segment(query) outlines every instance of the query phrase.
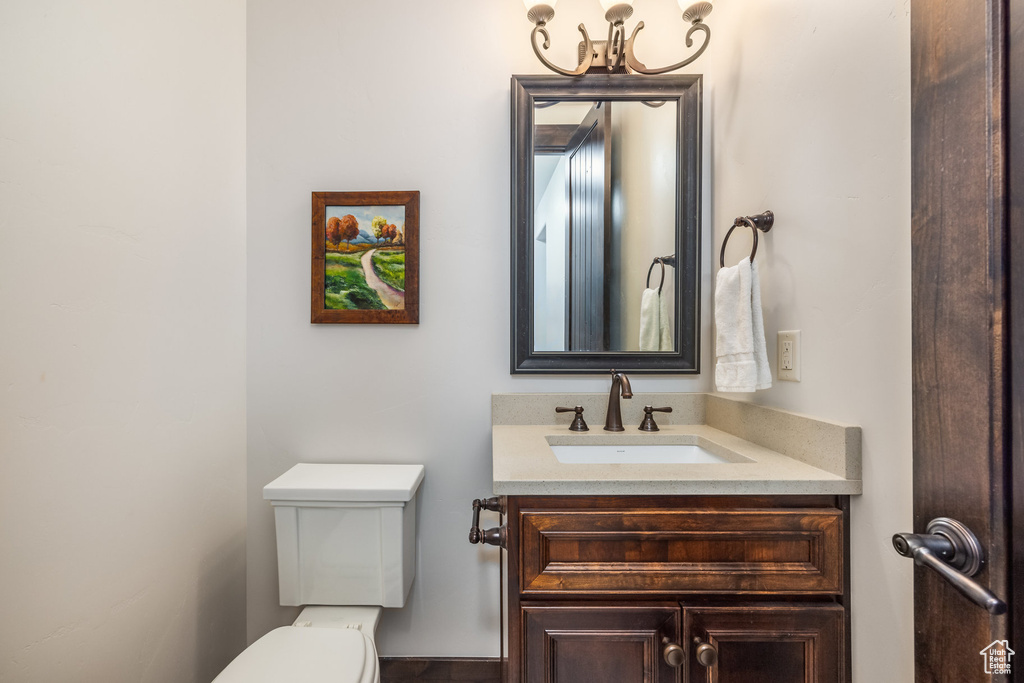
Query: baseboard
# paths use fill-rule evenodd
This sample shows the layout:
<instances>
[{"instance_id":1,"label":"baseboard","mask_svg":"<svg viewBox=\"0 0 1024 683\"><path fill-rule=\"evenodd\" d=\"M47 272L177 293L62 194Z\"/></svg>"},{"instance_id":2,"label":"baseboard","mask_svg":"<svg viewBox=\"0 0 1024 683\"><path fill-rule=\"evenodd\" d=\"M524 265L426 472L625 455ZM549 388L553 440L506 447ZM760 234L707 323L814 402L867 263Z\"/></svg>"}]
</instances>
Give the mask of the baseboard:
<instances>
[{"instance_id":1,"label":"baseboard","mask_svg":"<svg viewBox=\"0 0 1024 683\"><path fill-rule=\"evenodd\" d=\"M380 661L381 683L457 682L462 683L500 683L501 660L497 658L425 658L383 657Z\"/></svg>"}]
</instances>

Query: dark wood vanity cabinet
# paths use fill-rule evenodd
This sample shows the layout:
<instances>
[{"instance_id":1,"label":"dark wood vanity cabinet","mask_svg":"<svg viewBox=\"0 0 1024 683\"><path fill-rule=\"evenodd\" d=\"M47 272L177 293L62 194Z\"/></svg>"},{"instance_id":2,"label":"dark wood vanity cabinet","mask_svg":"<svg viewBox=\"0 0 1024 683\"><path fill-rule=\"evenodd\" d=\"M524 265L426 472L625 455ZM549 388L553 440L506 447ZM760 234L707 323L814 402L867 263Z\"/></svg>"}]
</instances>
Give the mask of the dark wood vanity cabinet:
<instances>
[{"instance_id":1,"label":"dark wood vanity cabinet","mask_svg":"<svg viewBox=\"0 0 1024 683\"><path fill-rule=\"evenodd\" d=\"M511 496L507 498L509 567L509 682L516 683L843 683L849 682L847 582L847 498L835 496L616 497L553 496Z\"/></svg>"}]
</instances>

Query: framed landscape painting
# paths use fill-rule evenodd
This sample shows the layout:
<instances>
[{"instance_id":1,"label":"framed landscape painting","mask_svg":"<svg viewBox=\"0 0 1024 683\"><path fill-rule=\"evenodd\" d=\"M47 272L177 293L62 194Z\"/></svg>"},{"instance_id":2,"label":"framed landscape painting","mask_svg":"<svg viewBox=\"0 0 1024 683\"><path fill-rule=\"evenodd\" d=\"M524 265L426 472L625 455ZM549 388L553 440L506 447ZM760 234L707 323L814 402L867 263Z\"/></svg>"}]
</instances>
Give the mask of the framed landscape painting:
<instances>
[{"instance_id":1,"label":"framed landscape painting","mask_svg":"<svg viewBox=\"0 0 1024 683\"><path fill-rule=\"evenodd\" d=\"M398 191L393 192L313 192L312 197L312 252L311 323L418 324L418 281L419 191Z\"/></svg>"}]
</instances>

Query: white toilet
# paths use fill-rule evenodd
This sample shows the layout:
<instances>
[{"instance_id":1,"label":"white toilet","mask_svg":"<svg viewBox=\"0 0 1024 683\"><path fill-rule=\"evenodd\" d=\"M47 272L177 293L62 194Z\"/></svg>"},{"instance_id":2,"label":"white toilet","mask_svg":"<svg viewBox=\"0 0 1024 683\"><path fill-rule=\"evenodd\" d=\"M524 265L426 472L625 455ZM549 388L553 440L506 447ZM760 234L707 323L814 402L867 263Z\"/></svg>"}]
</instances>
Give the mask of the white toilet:
<instances>
[{"instance_id":1,"label":"white toilet","mask_svg":"<svg viewBox=\"0 0 1024 683\"><path fill-rule=\"evenodd\" d=\"M280 605L305 606L293 625L274 629L246 649L215 679L215 683L254 683L292 681L307 683L379 683L379 671L374 636L383 607L403 607L415 573L416 510L415 497L424 474L423 465L298 464L264 488L264 497L274 506L277 535Z\"/></svg>"}]
</instances>

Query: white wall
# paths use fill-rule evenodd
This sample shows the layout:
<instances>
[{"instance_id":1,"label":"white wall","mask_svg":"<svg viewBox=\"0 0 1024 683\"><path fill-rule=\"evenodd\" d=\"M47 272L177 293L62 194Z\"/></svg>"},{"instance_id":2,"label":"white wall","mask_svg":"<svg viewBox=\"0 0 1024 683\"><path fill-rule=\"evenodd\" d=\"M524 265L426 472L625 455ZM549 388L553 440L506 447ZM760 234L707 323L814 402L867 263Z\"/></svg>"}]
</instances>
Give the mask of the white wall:
<instances>
[{"instance_id":1,"label":"white wall","mask_svg":"<svg viewBox=\"0 0 1024 683\"><path fill-rule=\"evenodd\" d=\"M775 228L761 240L758 252L769 354L774 369L777 330L802 330L802 382L782 382L752 397L756 402L863 426L864 494L852 502L852 618L855 681L913 681L912 564L891 550L891 534L911 527L910 144L910 53L909 2L889 0L801 3L778 1L753 3L716 3L713 15L715 37L736 36L725 50L720 44L714 54L707 123L713 130L714 193L715 252L734 216L772 209L777 215ZM726 262L734 264L749 247L749 238L739 237Z\"/></svg>"},{"instance_id":2,"label":"white wall","mask_svg":"<svg viewBox=\"0 0 1024 683\"><path fill-rule=\"evenodd\" d=\"M244 644L245 516L244 347L244 160L244 2L144 2L124 0L84 3L13 0L0 6L0 399L0 680L51 683L55 681L208 681Z\"/></svg>"},{"instance_id":3,"label":"white wall","mask_svg":"<svg viewBox=\"0 0 1024 683\"><path fill-rule=\"evenodd\" d=\"M427 466L421 506L419 571L406 609L386 612L378 638L383 656L478 656L498 654L496 551L466 543L471 499L490 493L489 395L496 391L600 391L608 387L605 378L511 377L508 372L509 75L543 72L528 44L529 28L520 3L453 0L436 3L258 0L249 3L248 24L248 633L250 640L293 617L296 610L278 607L273 518L260 487L298 461L422 462ZM910 565L889 549L889 536L910 523L909 154L909 19L906 4L889 1L796 3L774 0L760 3L719 3L710 18L716 42L692 70L705 73L704 375L695 378L637 376L632 386L640 391L703 391L712 387L709 298L718 245L733 216L772 208L780 218L760 250L770 347L777 329L803 329L804 381L754 396L755 401L864 426L865 491L853 509L854 674L859 681L910 680L912 642ZM421 189L421 325L411 327L311 326L308 321L310 191ZM684 28L673 3L641 3L636 10L647 26L639 37L638 57L650 65L678 60ZM588 0L563 0L551 25L553 59L567 65L574 57L580 20L600 34L601 9Z\"/></svg>"}]
</instances>

